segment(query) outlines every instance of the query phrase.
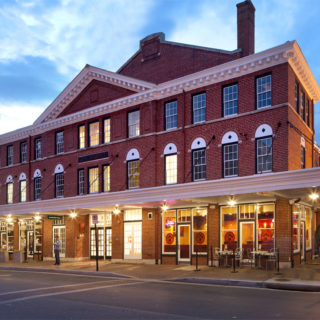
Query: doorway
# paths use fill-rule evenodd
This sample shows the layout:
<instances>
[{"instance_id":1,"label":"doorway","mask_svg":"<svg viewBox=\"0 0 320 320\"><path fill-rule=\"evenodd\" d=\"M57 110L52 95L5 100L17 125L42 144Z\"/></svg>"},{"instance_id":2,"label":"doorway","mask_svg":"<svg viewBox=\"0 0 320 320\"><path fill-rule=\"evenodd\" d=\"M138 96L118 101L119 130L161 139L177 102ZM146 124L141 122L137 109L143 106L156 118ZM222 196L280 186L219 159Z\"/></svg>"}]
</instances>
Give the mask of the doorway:
<instances>
[{"instance_id":1,"label":"doorway","mask_svg":"<svg viewBox=\"0 0 320 320\"><path fill-rule=\"evenodd\" d=\"M142 259L142 222L125 222L124 225L124 259Z\"/></svg>"},{"instance_id":2,"label":"doorway","mask_svg":"<svg viewBox=\"0 0 320 320\"><path fill-rule=\"evenodd\" d=\"M191 258L190 251L190 225L178 225L178 262L190 262L190 256Z\"/></svg>"},{"instance_id":3,"label":"doorway","mask_svg":"<svg viewBox=\"0 0 320 320\"><path fill-rule=\"evenodd\" d=\"M248 221L244 222L240 222L240 248L242 251L242 260L246 260L250 258L250 253L254 250L255 246L254 239L255 239L254 234L254 221Z\"/></svg>"},{"instance_id":4,"label":"doorway","mask_svg":"<svg viewBox=\"0 0 320 320\"><path fill-rule=\"evenodd\" d=\"M34 253L34 232L32 231L27 231L27 255L30 257L32 257Z\"/></svg>"},{"instance_id":5,"label":"doorway","mask_svg":"<svg viewBox=\"0 0 320 320\"><path fill-rule=\"evenodd\" d=\"M53 251L52 249L53 256L54 258L54 244L56 240L56 236L58 236L61 242L60 251L60 257L65 258L66 246L66 239L65 226L53 226Z\"/></svg>"},{"instance_id":6,"label":"doorway","mask_svg":"<svg viewBox=\"0 0 320 320\"><path fill-rule=\"evenodd\" d=\"M305 259L305 221L301 221L300 224L300 247L301 257L301 261L304 261Z\"/></svg>"},{"instance_id":7,"label":"doorway","mask_svg":"<svg viewBox=\"0 0 320 320\"><path fill-rule=\"evenodd\" d=\"M5 250L7 250L7 234L6 232L2 232L1 234L0 232L0 249Z\"/></svg>"}]
</instances>

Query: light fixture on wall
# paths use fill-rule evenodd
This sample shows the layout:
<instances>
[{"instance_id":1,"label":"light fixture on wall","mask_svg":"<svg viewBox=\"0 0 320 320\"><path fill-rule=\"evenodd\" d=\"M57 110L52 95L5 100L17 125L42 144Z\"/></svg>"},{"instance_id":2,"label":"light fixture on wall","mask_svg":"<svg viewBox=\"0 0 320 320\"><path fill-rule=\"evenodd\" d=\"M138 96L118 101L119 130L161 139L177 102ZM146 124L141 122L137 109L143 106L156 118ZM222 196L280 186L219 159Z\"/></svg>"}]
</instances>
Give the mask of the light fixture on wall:
<instances>
[{"instance_id":1,"label":"light fixture on wall","mask_svg":"<svg viewBox=\"0 0 320 320\"><path fill-rule=\"evenodd\" d=\"M73 211L69 214L70 218L75 219L77 217L77 213L74 211Z\"/></svg>"},{"instance_id":2,"label":"light fixture on wall","mask_svg":"<svg viewBox=\"0 0 320 320\"><path fill-rule=\"evenodd\" d=\"M37 222L41 220L41 216L40 216L39 212L37 212L34 217L35 221Z\"/></svg>"},{"instance_id":3,"label":"light fixture on wall","mask_svg":"<svg viewBox=\"0 0 320 320\"><path fill-rule=\"evenodd\" d=\"M7 223L11 224L12 222L13 224L13 219L11 214L9 214L6 219Z\"/></svg>"},{"instance_id":4,"label":"light fixture on wall","mask_svg":"<svg viewBox=\"0 0 320 320\"><path fill-rule=\"evenodd\" d=\"M119 208L119 205L117 204L116 203L115 208L113 212L116 216L117 215L121 212Z\"/></svg>"},{"instance_id":5,"label":"light fixture on wall","mask_svg":"<svg viewBox=\"0 0 320 320\"><path fill-rule=\"evenodd\" d=\"M164 202L162 206L161 207L162 211L165 212L168 210L168 207L166 203L166 200L164 200Z\"/></svg>"},{"instance_id":6,"label":"light fixture on wall","mask_svg":"<svg viewBox=\"0 0 320 320\"><path fill-rule=\"evenodd\" d=\"M319 197L319 194L317 192L313 191L309 196L309 197L312 201L316 201Z\"/></svg>"},{"instance_id":7,"label":"light fixture on wall","mask_svg":"<svg viewBox=\"0 0 320 320\"><path fill-rule=\"evenodd\" d=\"M228 202L229 207L230 206L232 206L236 205L236 202L233 196L232 196Z\"/></svg>"}]
</instances>

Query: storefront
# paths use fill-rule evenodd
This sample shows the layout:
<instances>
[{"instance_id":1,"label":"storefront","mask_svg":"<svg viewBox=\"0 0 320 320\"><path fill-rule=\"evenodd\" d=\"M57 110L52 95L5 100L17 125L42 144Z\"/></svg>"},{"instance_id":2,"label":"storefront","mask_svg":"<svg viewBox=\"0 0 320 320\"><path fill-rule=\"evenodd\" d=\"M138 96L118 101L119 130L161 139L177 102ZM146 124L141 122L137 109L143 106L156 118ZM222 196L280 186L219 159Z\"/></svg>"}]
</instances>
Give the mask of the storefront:
<instances>
[{"instance_id":1,"label":"storefront","mask_svg":"<svg viewBox=\"0 0 320 320\"><path fill-rule=\"evenodd\" d=\"M40 261L42 257L42 236L43 232L42 225L42 221L38 215L34 218L19 219L19 235L20 233L19 244L20 250L26 253L28 258L33 258L37 257Z\"/></svg>"},{"instance_id":2,"label":"storefront","mask_svg":"<svg viewBox=\"0 0 320 320\"><path fill-rule=\"evenodd\" d=\"M60 258L65 258L66 256L66 227L65 216L61 216L59 217L54 217L56 218L52 220L52 257L54 257L54 246L56 241L56 237L58 237L61 242L60 251Z\"/></svg>"}]
</instances>

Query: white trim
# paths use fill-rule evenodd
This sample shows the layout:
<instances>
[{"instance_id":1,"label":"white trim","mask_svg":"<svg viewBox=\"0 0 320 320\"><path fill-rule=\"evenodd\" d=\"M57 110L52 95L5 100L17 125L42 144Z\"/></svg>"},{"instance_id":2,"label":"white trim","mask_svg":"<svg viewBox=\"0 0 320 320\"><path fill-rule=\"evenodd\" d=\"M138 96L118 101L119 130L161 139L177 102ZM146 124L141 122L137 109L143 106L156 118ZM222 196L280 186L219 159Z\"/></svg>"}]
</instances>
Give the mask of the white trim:
<instances>
[{"instance_id":1,"label":"white trim","mask_svg":"<svg viewBox=\"0 0 320 320\"><path fill-rule=\"evenodd\" d=\"M8 177L7 175L6 182L7 183L12 183L13 182L13 178L10 174Z\"/></svg>"},{"instance_id":2,"label":"white trim","mask_svg":"<svg viewBox=\"0 0 320 320\"><path fill-rule=\"evenodd\" d=\"M231 143L238 142L238 136L235 132L231 131L230 131L226 133L225 133L222 139L221 144L226 144Z\"/></svg>"},{"instance_id":3,"label":"white trim","mask_svg":"<svg viewBox=\"0 0 320 320\"><path fill-rule=\"evenodd\" d=\"M305 149L305 141L304 137L301 137L301 147L302 145Z\"/></svg>"},{"instance_id":4,"label":"white trim","mask_svg":"<svg viewBox=\"0 0 320 320\"><path fill-rule=\"evenodd\" d=\"M192 142L191 149L192 150L204 148L206 147L206 143L204 139L200 137L198 138L197 138Z\"/></svg>"},{"instance_id":5,"label":"white trim","mask_svg":"<svg viewBox=\"0 0 320 320\"><path fill-rule=\"evenodd\" d=\"M55 167L54 174L63 173L64 172L64 168L62 164L59 164Z\"/></svg>"},{"instance_id":6,"label":"white trim","mask_svg":"<svg viewBox=\"0 0 320 320\"><path fill-rule=\"evenodd\" d=\"M169 143L169 145L168 143L164 149L164 153L162 154L166 155L173 154L177 153L177 148L175 144L171 143Z\"/></svg>"},{"instance_id":7,"label":"white trim","mask_svg":"<svg viewBox=\"0 0 320 320\"><path fill-rule=\"evenodd\" d=\"M21 173L19 177L19 181L26 180L26 174L25 173Z\"/></svg>"},{"instance_id":8,"label":"white trim","mask_svg":"<svg viewBox=\"0 0 320 320\"><path fill-rule=\"evenodd\" d=\"M34 172L33 178L35 178L42 177L40 169L36 169Z\"/></svg>"},{"instance_id":9,"label":"white trim","mask_svg":"<svg viewBox=\"0 0 320 320\"><path fill-rule=\"evenodd\" d=\"M255 133L255 138L259 138L267 136L271 136L273 133L271 126L270 126L267 124L264 124L260 125L257 129Z\"/></svg>"},{"instance_id":10,"label":"white trim","mask_svg":"<svg viewBox=\"0 0 320 320\"><path fill-rule=\"evenodd\" d=\"M131 150L127 153L126 160L126 161L135 160L141 159L140 158L140 157L139 153L137 149L133 148L134 149L129 149Z\"/></svg>"}]
</instances>

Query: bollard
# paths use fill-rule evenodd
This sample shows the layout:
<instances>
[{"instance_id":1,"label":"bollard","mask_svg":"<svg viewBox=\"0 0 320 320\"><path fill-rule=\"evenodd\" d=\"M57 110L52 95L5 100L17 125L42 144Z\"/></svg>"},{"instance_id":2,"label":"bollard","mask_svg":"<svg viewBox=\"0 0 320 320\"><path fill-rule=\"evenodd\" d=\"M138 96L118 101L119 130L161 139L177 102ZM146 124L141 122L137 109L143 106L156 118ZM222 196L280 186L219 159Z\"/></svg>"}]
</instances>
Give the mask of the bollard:
<instances>
[{"instance_id":1,"label":"bollard","mask_svg":"<svg viewBox=\"0 0 320 320\"><path fill-rule=\"evenodd\" d=\"M196 270L194 271L200 271L200 269L198 267L198 249L196 249Z\"/></svg>"},{"instance_id":2,"label":"bollard","mask_svg":"<svg viewBox=\"0 0 320 320\"><path fill-rule=\"evenodd\" d=\"M210 249L211 255L211 267L213 267L213 249L211 245Z\"/></svg>"}]
</instances>

